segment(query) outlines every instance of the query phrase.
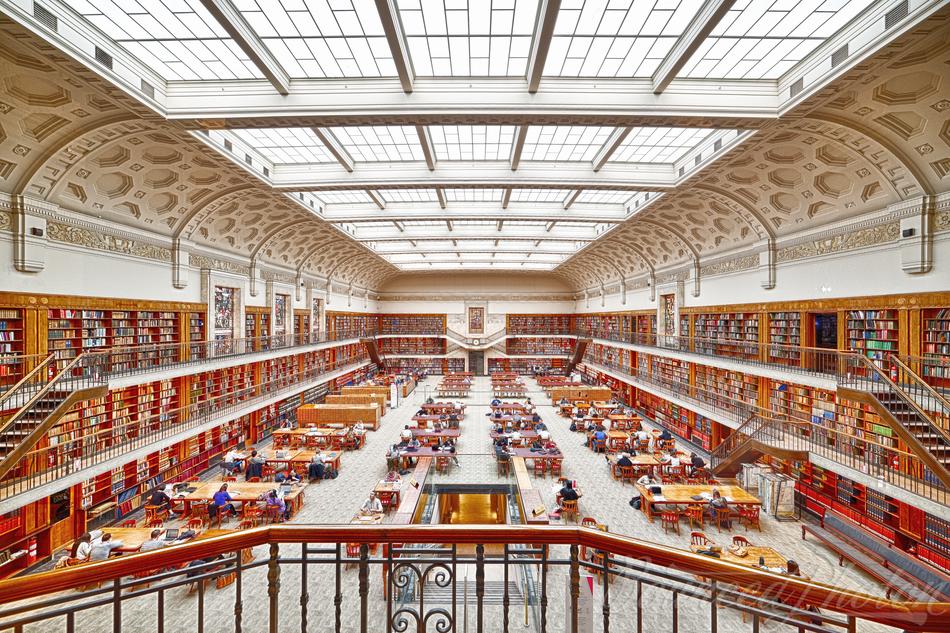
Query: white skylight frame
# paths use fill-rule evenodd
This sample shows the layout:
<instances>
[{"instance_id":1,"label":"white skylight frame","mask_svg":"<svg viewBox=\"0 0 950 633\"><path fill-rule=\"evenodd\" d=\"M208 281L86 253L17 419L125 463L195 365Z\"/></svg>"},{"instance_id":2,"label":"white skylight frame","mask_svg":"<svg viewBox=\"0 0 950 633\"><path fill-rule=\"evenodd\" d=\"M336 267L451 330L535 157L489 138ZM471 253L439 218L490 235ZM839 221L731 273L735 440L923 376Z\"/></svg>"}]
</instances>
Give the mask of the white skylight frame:
<instances>
[{"instance_id":1,"label":"white skylight frame","mask_svg":"<svg viewBox=\"0 0 950 633\"><path fill-rule=\"evenodd\" d=\"M637 192L632 191L600 190L582 190L574 202L576 204L583 204L610 205L614 204L623 205L627 203Z\"/></svg>"},{"instance_id":2,"label":"white skylight frame","mask_svg":"<svg viewBox=\"0 0 950 633\"><path fill-rule=\"evenodd\" d=\"M433 188L429 189L380 189L376 192L388 203L415 203L438 202L438 195L436 189Z\"/></svg>"},{"instance_id":3,"label":"white skylight frame","mask_svg":"<svg viewBox=\"0 0 950 633\"><path fill-rule=\"evenodd\" d=\"M445 2L434 0L402 0L397 3L399 16L405 36L415 75L422 77L518 77L526 74L538 4L537 0L452 0Z\"/></svg>"},{"instance_id":4,"label":"white skylight frame","mask_svg":"<svg viewBox=\"0 0 950 633\"><path fill-rule=\"evenodd\" d=\"M742 0L738 0L707 37L679 72L678 77L697 79L757 79L776 80L789 71L852 20L874 4L874 0Z\"/></svg>"},{"instance_id":5,"label":"white skylight frame","mask_svg":"<svg viewBox=\"0 0 950 633\"><path fill-rule=\"evenodd\" d=\"M545 203L556 202L562 202L570 195L572 190L568 189L537 189L517 188L512 190L511 202L516 203L536 203L541 202Z\"/></svg>"},{"instance_id":6,"label":"white skylight frame","mask_svg":"<svg viewBox=\"0 0 950 633\"><path fill-rule=\"evenodd\" d=\"M709 128L642 127L634 127L621 144L610 157L608 163L651 163L674 164L688 152L702 143L717 130Z\"/></svg>"},{"instance_id":7,"label":"white skylight frame","mask_svg":"<svg viewBox=\"0 0 950 633\"><path fill-rule=\"evenodd\" d=\"M371 78L397 76L396 66L373 0L239 0L234 6L291 78Z\"/></svg>"},{"instance_id":8,"label":"white skylight frame","mask_svg":"<svg viewBox=\"0 0 950 633\"><path fill-rule=\"evenodd\" d=\"M561 4L543 73L545 76L580 77L642 78L651 77L704 4L697 0L566 0Z\"/></svg>"},{"instance_id":9,"label":"white skylight frame","mask_svg":"<svg viewBox=\"0 0 950 633\"><path fill-rule=\"evenodd\" d=\"M198 0L70 0L68 7L155 73L167 81L261 79L264 75Z\"/></svg>"},{"instance_id":10,"label":"white skylight frame","mask_svg":"<svg viewBox=\"0 0 950 633\"><path fill-rule=\"evenodd\" d=\"M528 127L521 156L522 161L587 162L593 159L610 137L615 128L607 126L539 125L532 125Z\"/></svg>"},{"instance_id":11,"label":"white skylight frame","mask_svg":"<svg viewBox=\"0 0 950 633\"><path fill-rule=\"evenodd\" d=\"M274 165L284 164L336 163L336 159L328 152L324 144L310 128L246 128L229 130L230 134L254 149Z\"/></svg>"},{"instance_id":12,"label":"white skylight frame","mask_svg":"<svg viewBox=\"0 0 950 633\"><path fill-rule=\"evenodd\" d=\"M444 192L447 202L500 202L504 195L504 189L496 188L474 188L470 189L460 188L445 188Z\"/></svg>"},{"instance_id":13,"label":"white skylight frame","mask_svg":"<svg viewBox=\"0 0 950 633\"><path fill-rule=\"evenodd\" d=\"M460 161L484 161L509 160L518 127L513 125L428 125L428 129L436 155L437 160Z\"/></svg>"},{"instance_id":14,"label":"white skylight frame","mask_svg":"<svg viewBox=\"0 0 950 633\"><path fill-rule=\"evenodd\" d=\"M378 126L353 126L327 128L355 162L408 162L424 160L424 153L414 126L382 125Z\"/></svg>"},{"instance_id":15,"label":"white skylight frame","mask_svg":"<svg viewBox=\"0 0 950 633\"><path fill-rule=\"evenodd\" d=\"M365 190L335 190L333 191L324 191L314 192L313 195L325 204L373 204L373 199Z\"/></svg>"}]
</instances>

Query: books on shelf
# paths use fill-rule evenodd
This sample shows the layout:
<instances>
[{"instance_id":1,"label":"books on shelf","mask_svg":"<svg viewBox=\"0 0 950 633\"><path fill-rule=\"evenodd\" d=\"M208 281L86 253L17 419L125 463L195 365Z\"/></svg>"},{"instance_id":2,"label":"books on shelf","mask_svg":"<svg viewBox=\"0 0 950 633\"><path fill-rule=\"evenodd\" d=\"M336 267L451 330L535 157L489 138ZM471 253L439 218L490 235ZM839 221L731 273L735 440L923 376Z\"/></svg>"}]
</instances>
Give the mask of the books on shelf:
<instances>
[{"instance_id":1,"label":"books on shelf","mask_svg":"<svg viewBox=\"0 0 950 633\"><path fill-rule=\"evenodd\" d=\"M522 334L541 335L570 333L572 329L572 315L541 315L519 314L510 314L507 318L507 331L511 334Z\"/></svg>"},{"instance_id":2,"label":"books on shelf","mask_svg":"<svg viewBox=\"0 0 950 633\"><path fill-rule=\"evenodd\" d=\"M440 315L383 314L378 316L378 331L382 334L445 333L446 318L444 314Z\"/></svg>"},{"instance_id":3,"label":"books on shelf","mask_svg":"<svg viewBox=\"0 0 950 633\"><path fill-rule=\"evenodd\" d=\"M543 355L570 355L573 351L574 347L574 343L573 339L565 338L552 338L545 337L541 338L508 338L506 341L506 353L520 355L532 354Z\"/></svg>"},{"instance_id":4,"label":"books on shelf","mask_svg":"<svg viewBox=\"0 0 950 633\"><path fill-rule=\"evenodd\" d=\"M846 325L849 349L862 353L878 365L883 367L883 360L887 354L898 351L898 319L896 310L853 310L848 313Z\"/></svg>"}]
</instances>

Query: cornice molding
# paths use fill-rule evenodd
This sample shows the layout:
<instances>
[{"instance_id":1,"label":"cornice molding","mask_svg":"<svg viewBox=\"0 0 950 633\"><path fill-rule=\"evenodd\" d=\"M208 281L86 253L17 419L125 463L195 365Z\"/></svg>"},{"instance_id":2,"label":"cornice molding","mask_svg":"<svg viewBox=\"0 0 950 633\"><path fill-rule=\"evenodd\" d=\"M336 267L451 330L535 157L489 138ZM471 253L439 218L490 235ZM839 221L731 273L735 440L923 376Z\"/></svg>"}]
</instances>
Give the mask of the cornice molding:
<instances>
[{"instance_id":1,"label":"cornice molding","mask_svg":"<svg viewBox=\"0 0 950 633\"><path fill-rule=\"evenodd\" d=\"M378 301L422 301L426 302L437 301L467 301L471 302L486 301L513 301L536 302L549 302L553 301L564 302L574 302L573 294L525 294L491 293L474 294L466 293L405 294L391 293L380 293L377 298Z\"/></svg>"}]
</instances>

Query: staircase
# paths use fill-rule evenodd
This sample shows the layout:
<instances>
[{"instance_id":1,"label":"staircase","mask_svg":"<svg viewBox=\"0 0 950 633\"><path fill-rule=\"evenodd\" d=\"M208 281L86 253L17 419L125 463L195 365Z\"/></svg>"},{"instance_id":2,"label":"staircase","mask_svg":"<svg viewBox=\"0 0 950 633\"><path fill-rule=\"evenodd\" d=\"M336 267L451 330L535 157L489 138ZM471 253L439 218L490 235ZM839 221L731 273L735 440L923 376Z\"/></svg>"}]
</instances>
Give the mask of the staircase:
<instances>
[{"instance_id":1,"label":"staircase","mask_svg":"<svg viewBox=\"0 0 950 633\"><path fill-rule=\"evenodd\" d=\"M103 359L80 354L51 378L47 379L52 363L45 363L4 395L3 402L23 402L22 406L0 426L0 478L11 471L37 444L57 421L74 405L80 401L105 397L108 391L107 382L99 378L101 374L96 367Z\"/></svg>"},{"instance_id":2,"label":"staircase","mask_svg":"<svg viewBox=\"0 0 950 633\"><path fill-rule=\"evenodd\" d=\"M376 339L371 337L360 338L362 344L365 346L370 359L378 368L381 371L385 371L385 363L379 352Z\"/></svg>"},{"instance_id":3,"label":"staircase","mask_svg":"<svg viewBox=\"0 0 950 633\"><path fill-rule=\"evenodd\" d=\"M947 427L950 422L950 403L897 357L889 356L882 361L882 368L862 355L860 371L851 371L847 381L839 385L838 392L840 397L870 405L881 418L944 486L950 488L950 432Z\"/></svg>"},{"instance_id":4,"label":"staircase","mask_svg":"<svg viewBox=\"0 0 950 633\"><path fill-rule=\"evenodd\" d=\"M741 464L753 462L764 455L769 455L785 461L807 461L809 452L803 448L804 443L798 440L794 426L790 421L776 418L766 418L757 413L752 413L744 423L715 448L710 455L710 467L715 476L734 477L741 468Z\"/></svg>"},{"instance_id":5,"label":"staircase","mask_svg":"<svg viewBox=\"0 0 950 633\"><path fill-rule=\"evenodd\" d=\"M569 363L565 369L565 375L569 376L573 372L577 365L582 362L588 346L592 340L591 338L584 338L578 337L572 357Z\"/></svg>"}]
</instances>

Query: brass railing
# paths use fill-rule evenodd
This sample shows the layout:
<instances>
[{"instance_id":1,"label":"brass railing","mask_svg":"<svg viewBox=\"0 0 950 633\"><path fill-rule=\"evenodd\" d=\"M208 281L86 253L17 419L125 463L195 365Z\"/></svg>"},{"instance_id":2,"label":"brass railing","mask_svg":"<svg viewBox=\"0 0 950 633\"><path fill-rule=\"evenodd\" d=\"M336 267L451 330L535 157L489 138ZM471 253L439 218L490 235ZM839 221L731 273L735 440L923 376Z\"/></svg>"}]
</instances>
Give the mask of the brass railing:
<instances>
[{"instance_id":1,"label":"brass railing","mask_svg":"<svg viewBox=\"0 0 950 633\"><path fill-rule=\"evenodd\" d=\"M800 630L852 633L873 622L907 631L950 631L950 602L897 602L615 534L579 527L543 526L284 526L245 530L156 551L3 581L0 585L0 631L165 631L169 612L174 614L176 630L293 631L441 631L510 631L511 608L520 613L505 582L501 601L486 601L486 571L493 567L506 577L520 565L538 569L536 601L542 630L582 631L580 602L589 592L581 574L600 576L595 630L634 630L711 631L758 630L765 620ZM267 554L254 560L251 548L267 546ZM416 593L411 600L402 595L410 584Z\"/></svg>"}]
</instances>

